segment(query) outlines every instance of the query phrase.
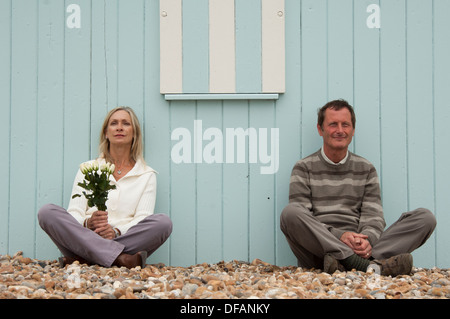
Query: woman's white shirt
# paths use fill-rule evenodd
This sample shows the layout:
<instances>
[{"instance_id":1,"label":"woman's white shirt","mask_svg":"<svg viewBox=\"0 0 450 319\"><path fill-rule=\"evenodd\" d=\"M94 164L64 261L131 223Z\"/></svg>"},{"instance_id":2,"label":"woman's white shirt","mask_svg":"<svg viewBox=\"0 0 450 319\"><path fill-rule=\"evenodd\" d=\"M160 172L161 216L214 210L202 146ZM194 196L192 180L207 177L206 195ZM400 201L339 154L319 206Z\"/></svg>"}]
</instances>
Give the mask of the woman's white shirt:
<instances>
[{"instance_id":1,"label":"woman's white shirt","mask_svg":"<svg viewBox=\"0 0 450 319\"><path fill-rule=\"evenodd\" d=\"M108 215L108 223L114 228L118 228L122 235L126 233L130 227L134 226L146 217L154 213L156 194L156 171L145 164L142 160L138 160L132 169L124 176L117 181L111 174L110 178L110 182L116 186L116 189L110 190L106 204ZM84 176L79 169L74 182L70 201L67 211L82 225L86 219L91 217L92 213L98 210L96 207L88 207L87 200L82 193L85 189L77 185L84 180ZM97 159L100 165L106 161L103 159ZM82 197L71 198L75 194L80 194Z\"/></svg>"}]
</instances>

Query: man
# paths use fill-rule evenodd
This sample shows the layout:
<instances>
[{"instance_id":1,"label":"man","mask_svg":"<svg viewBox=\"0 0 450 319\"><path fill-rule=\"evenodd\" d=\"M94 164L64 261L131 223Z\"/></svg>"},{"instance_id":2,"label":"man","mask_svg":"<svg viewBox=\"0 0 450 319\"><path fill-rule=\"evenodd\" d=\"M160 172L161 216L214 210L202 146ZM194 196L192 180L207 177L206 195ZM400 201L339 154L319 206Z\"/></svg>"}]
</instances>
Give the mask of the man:
<instances>
[{"instance_id":1,"label":"man","mask_svg":"<svg viewBox=\"0 0 450 319\"><path fill-rule=\"evenodd\" d=\"M301 267L322 269L330 274L337 270L355 270L367 271L371 268L378 274L395 276L410 273L413 266L411 252L425 243L436 227L436 219L430 211L422 208L402 214L399 220L385 231L385 221L383 215L379 182L376 170L369 161L348 151L348 146L354 137L356 120L353 107L343 100L336 100L328 103L319 110L317 129L324 142L320 150L297 162L293 169L290 181L289 203L281 213L280 226Z\"/></svg>"}]
</instances>

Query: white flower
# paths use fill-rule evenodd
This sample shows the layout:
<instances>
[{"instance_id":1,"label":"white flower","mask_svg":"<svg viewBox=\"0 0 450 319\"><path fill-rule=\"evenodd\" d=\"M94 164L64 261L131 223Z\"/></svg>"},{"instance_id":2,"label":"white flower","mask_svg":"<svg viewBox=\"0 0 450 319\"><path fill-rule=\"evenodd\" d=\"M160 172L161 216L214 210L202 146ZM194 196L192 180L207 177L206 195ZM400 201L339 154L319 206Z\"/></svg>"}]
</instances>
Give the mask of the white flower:
<instances>
[{"instance_id":1,"label":"white flower","mask_svg":"<svg viewBox=\"0 0 450 319\"><path fill-rule=\"evenodd\" d=\"M116 188L116 186L109 183L110 171L113 172L115 167L109 163L103 163L99 164L99 162L95 160L96 161L87 162L80 164L80 170L85 176L84 182L79 182L77 185L89 191L89 193L83 192L84 196L88 201L88 206L91 207L97 206L98 210L107 211L106 203L108 196L109 191ZM71 198L81 197L81 194L74 194Z\"/></svg>"},{"instance_id":2,"label":"white flower","mask_svg":"<svg viewBox=\"0 0 450 319\"><path fill-rule=\"evenodd\" d=\"M85 163L80 164L80 169L83 174L86 174L91 172L95 170L94 163L89 162L85 162Z\"/></svg>"},{"instance_id":3,"label":"white flower","mask_svg":"<svg viewBox=\"0 0 450 319\"><path fill-rule=\"evenodd\" d=\"M111 163L108 162L99 164L100 163L96 160L89 162L85 162L81 164L80 165L80 171L84 174L92 173L93 172L97 172L100 168L100 172L107 172L105 173L113 174L113 173L115 169L115 165Z\"/></svg>"},{"instance_id":4,"label":"white flower","mask_svg":"<svg viewBox=\"0 0 450 319\"><path fill-rule=\"evenodd\" d=\"M108 162L106 163L101 165L100 170L103 172L105 172L109 174L113 174L115 168L114 164L112 164Z\"/></svg>"},{"instance_id":5,"label":"white flower","mask_svg":"<svg viewBox=\"0 0 450 319\"><path fill-rule=\"evenodd\" d=\"M87 163L84 163L80 164L80 171L84 174L86 174L87 170L88 172L88 168L86 164Z\"/></svg>"}]
</instances>

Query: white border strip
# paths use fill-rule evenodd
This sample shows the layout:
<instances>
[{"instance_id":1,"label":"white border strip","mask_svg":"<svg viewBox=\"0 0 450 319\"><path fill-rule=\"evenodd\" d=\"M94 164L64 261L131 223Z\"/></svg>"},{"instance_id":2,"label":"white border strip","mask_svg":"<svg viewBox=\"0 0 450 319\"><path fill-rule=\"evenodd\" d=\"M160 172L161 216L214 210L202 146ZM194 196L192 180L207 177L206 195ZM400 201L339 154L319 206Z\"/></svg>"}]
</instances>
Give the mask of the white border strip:
<instances>
[{"instance_id":1,"label":"white border strip","mask_svg":"<svg viewBox=\"0 0 450 319\"><path fill-rule=\"evenodd\" d=\"M160 93L177 93L182 92L183 81L182 78L183 71L182 70L182 0L160 0Z\"/></svg>"},{"instance_id":2,"label":"white border strip","mask_svg":"<svg viewBox=\"0 0 450 319\"><path fill-rule=\"evenodd\" d=\"M284 0L262 0L262 91L266 93L272 92L285 93L285 13Z\"/></svg>"},{"instance_id":3,"label":"white border strip","mask_svg":"<svg viewBox=\"0 0 450 319\"><path fill-rule=\"evenodd\" d=\"M209 89L209 93L232 93L236 92L235 33L235 11L234 0L209 0L209 64L210 68Z\"/></svg>"},{"instance_id":4,"label":"white border strip","mask_svg":"<svg viewBox=\"0 0 450 319\"><path fill-rule=\"evenodd\" d=\"M165 94L165 100L276 100L279 98L279 94Z\"/></svg>"}]
</instances>

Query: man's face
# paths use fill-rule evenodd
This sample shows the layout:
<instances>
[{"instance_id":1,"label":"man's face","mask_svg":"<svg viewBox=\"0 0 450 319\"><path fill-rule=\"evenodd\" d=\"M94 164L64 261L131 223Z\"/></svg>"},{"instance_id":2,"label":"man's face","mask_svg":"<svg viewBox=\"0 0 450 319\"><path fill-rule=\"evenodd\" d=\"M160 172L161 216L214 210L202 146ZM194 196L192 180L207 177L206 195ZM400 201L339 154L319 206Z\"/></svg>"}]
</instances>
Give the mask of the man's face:
<instances>
[{"instance_id":1,"label":"man's face","mask_svg":"<svg viewBox=\"0 0 450 319\"><path fill-rule=\"evenodd\" d=\"M335 110L330 108L325 111L325 116L324 121L321 128L318 124L317 126L319 134L323 137L324 145L324 152L333 152L347 150L348 146L351 142L354 135L355 130L352 124L350 111L346 108L343 108L339 110Z\"/></svg>"}]
</instances>

